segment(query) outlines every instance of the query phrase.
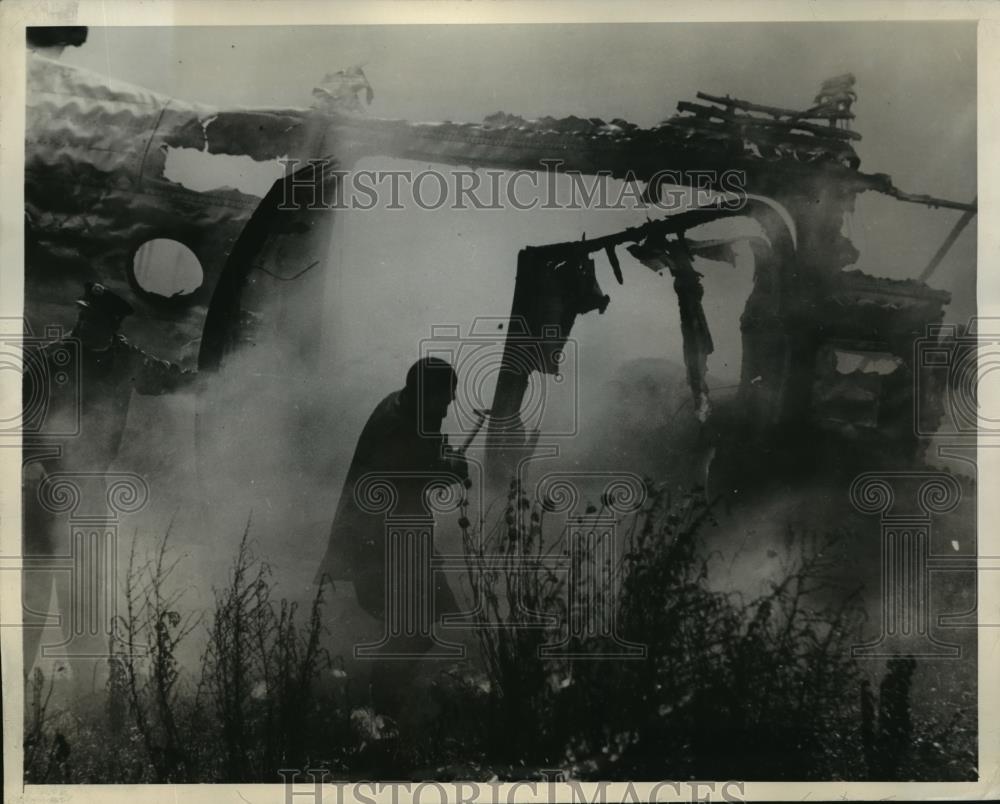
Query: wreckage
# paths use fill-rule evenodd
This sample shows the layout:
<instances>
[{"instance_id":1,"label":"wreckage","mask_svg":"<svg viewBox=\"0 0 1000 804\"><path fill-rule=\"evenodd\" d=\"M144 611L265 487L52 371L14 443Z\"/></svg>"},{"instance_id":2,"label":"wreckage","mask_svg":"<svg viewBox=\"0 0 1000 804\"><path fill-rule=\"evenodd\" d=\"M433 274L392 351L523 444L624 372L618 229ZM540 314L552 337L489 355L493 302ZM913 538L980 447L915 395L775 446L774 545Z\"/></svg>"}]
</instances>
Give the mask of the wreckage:
<instances>
[{"instance_id":1,"label":"wreckage","mask_svg":"<svg viewBox=\"0 0 1000 804\"><path fill-rule=\"evenodd\" d=\"M33 328L70 321L70 302L83 280L96 280L129 298L137 310L133 327L138 340L155 344L168 356L197 363L201 371L217 370L242 343L253 340L263 303L290 293L291 278L318 284L327 265L334 212L320 208L282 208L289 191L309 193L336 179L324 167L349 167L363 157L378 155L473 168L538 170L558 159L561 169L649 183L668 170L685 180L686 171L742 172L749 201L739 209L695 209L597 240L526 248L519 253L512 317L526 319L528 340L540 341L542 325L556 325L555 343L533 361L509 362L495 392L494 415L498 422L516 420L530 371L557 372L554 356L577 315L607 307L608 299L597 286L590 254L603 250L621 280L615 247L625 244L640 263L672 274L681 317L685 364L698 418L711 415L706 376L713 342L701 309L701 285L693 258L726 259L726 244L691 242L684 233L699 222L741 214L759 222L766 238L752 244L755 260L754 288L741 318L743 361L738 398L747 438L812 425L883 433L895 442L912 442L914 427L888 426L882 410L913 411L912 382L890 383L866 366L888 357L898 378L913 376L913 341L941 319L950 295L920 280L888 280L850 269L859 254L841 228L859 193L878 192L906 201L975 213L975 205L902 193L886 175L863 173L853 145L861 136L851 128L854 78L843 75L826 83L808 110L791 110L699 93L698 103L680 102L677 115L647 130L621 120L571 118L528 120L501 112L479 123L414 123L365 117L360 97L373 93L360 68L327 75L308 109L218 109L187 103L77 69L38 53L29 55L25 171L26 317ZM259 163L284 157L307 167L277 180L264 198L231 187L198 192L168 177L167 162L183 150L248 158ZM177 292L152 292L137 268L143 247L157 240L176 241L190 251L202 276ZM295 305L320 304L322 292L296 295ZM307 352L316 345L304 337L298 347ZM508 342L508 356L518 349L523 339ZM294 328L292 316L272 326ZM560 298L554 307L538 300Z\"/></svg>"}]
</instances>

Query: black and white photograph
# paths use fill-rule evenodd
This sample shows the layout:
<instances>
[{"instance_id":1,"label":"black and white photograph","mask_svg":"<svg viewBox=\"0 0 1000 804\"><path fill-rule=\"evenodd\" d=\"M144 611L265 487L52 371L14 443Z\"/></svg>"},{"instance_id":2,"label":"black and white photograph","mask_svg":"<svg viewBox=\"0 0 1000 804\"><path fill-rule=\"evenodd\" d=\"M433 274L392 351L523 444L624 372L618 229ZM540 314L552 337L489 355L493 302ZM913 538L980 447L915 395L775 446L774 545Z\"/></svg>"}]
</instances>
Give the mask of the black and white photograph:
<instances>
[{"instance_id":1,"label":"black and white photograph","mask_svg":"<svg viewBox=\"0 0 1000 804\"><path fill-rule=\"evenodd\" d=\"M260 25L252 2L225 3L218 24L122 24L125 13L32 17L33 4L16 1L20 93L2 100L24 167L3 172L4 200L2 455L21 488L5 482L2 550L5 801L42 786L123 786L197 785L284 786L245 801L301 802L364 783L374 799L398 782L413 800L452 801L458 783L496 803L518 782L546 801L545 785L564 784L560 800L626 800L749 801L754 782L790 783L820 801L824 783L946 784L977 791L997 774L982 758L992 728L981 710L998 613L981 604L1000 564L983 545L979 457L999 419L986 410L1000 334L978 272L983 111L976 19L539 21L438 22L432 6L423 24L341 21L332 2L321 25L288 15ZM504 4L471 3L466 11L503 14Z\"/></svg>"}]
</instances>

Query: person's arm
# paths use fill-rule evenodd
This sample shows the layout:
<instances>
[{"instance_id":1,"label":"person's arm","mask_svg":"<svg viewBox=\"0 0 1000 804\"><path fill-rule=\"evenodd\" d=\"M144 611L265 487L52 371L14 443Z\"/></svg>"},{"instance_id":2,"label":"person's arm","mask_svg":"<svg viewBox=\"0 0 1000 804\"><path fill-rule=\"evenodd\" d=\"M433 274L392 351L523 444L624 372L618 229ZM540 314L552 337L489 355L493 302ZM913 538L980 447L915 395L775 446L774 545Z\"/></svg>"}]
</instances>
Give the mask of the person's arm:
<instances>
[{"instance_id":1,"label":"person's arm","mask_svg":"<svg viewBox=\"0 0 1000 804\"><path fill-rule=\"evenodd\" d=\"M439 467L442 471L453 473L463 480L469 478L469 469L468 462L463 453L456 449L450 447L446 436L442 436L441 448L442 452Z\"/></svg>"}]
</instances>

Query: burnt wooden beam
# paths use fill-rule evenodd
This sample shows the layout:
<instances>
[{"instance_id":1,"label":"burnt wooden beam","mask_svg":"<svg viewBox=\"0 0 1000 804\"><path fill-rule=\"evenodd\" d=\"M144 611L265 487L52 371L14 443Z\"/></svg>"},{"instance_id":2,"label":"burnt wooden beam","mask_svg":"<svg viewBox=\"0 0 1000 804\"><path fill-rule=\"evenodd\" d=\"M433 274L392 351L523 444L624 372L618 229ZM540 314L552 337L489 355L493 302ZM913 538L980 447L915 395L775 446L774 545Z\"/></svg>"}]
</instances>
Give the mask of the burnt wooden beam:
<instances>
[{"instance_id":1,"label":"burnt wooden beam","mask_svg":"<svg viewBox=\"0 0 1000 804\"><path fill-rule=\"evenodd\" d=\"M691 113L700 116L717 118L735 124L759 127L767 129L776 129L809 131L819 137L843 140L862 140L861 134L853 130L830 127L800 121L768 120L752 116L734 114L718 108L684 101L680 101L677 105L678 111Z\"/></svg>"},{"instance_id":2,"label":"burnt wooden beam","mask_svg":"<svg viewBox=\"0 0 1000 804\"><path fill-rule=\"evenodd\" d=\"M976 213L978 208L976 202L970 203L956 202L927 195L906 193L891 185L890 180L890 188L880 191L901 201L925 205L934 208L945 208L958 210L970 213Z\"/></svg>"},{"instance_id":3,"label":"burnt wooden beam","mask_svg":"<svg viewBox=\"0 0 1000 804\"><path fill-rule=\"evenodd\" d=\"M849 156L855 152L849 142L841 139L828 139L790 131L777 131L762 127L752 132L745 132L755 143L773 146L792 146L803 149L820 149L836 156ZM731 124L706 117L699 116L688 118L675 118L670 125L683 123L684 127L696 130L711 138L717 139L732 138L734 134Z\"/></svg>"},{"instance_id":4,"label":"burnt wooden beam","mask_svg":"<svg viewBox=\"0 0 1000 804\"><path fill-rule=\"evenodd\" d=\"M719 207L710 207L687 210L671 216L634 227L629 227L620 232L590 240L569 241L541 246L527 246L522 250L534 256L557 256L564 253L589 254L625 243L636 243L651 235L664 235L682 232L699 225L723 218L747 214L744 209L732 210Z\"/></svg>"},{"instance_id":5,"label":"burnt wooden beam","mask_svg":"<svg viewBox=\"0 0 1000 804\"><path fill-rule=\"evenodd\" d=\"M961 233L976 215L976 209L966 210L949 233L945 240L934 255L919 277L919 281L926 282L935 271L942 261ZM973 199L972 206L976 205L977 199Z\"/></svg>"},{"instance_id":6,"label":"burnt wooden beam","mask_svg":"<svg viewBox=\"0 0 1000 804\"><path fill-rule=\"evenodd\" d=\"M707 100L711 102L746 111L763 113L778 117L784 117L814 119L854 119L855 115L851 112L820 113L809 110L803 111L757 104L727 96L714 96L700 91L695 94L698 99Z\"/></svg>"}]
</instances>

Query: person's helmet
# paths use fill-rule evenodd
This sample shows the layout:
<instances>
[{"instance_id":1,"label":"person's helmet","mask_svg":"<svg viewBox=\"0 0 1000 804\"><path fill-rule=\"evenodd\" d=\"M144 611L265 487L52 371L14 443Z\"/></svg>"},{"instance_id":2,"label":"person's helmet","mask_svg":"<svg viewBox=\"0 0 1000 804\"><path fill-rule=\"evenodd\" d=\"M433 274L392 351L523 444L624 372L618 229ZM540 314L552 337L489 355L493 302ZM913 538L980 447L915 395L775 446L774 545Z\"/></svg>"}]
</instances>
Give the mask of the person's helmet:
<instances>
[{"instance_id":1,"label":"person's helmet","mask_svg":"<svg viewBox=\"0 0 1000 804\"><path fill-rule=\"evenodd\" d=\"M408 371L406 377L406 391L414 397L422 396L439 391L444 392L449 391L453 393L458 383L458 376L453 367L446 361L440 358L432 357L424 357L415 362Z\"/></svg>"}]
</instances>

